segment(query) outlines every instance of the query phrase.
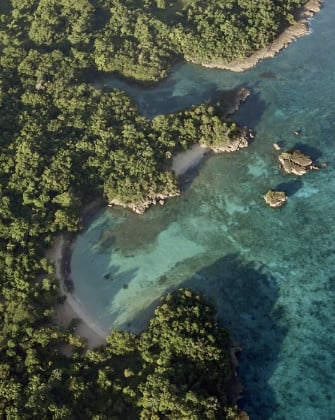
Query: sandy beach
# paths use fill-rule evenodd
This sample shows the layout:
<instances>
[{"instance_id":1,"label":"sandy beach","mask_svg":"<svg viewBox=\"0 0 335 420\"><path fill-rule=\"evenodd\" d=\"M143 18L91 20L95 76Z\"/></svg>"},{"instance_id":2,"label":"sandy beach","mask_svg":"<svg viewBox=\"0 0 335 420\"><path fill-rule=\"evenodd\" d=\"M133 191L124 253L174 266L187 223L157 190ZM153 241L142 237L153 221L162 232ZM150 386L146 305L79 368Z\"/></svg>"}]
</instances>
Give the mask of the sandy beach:
<instances>
[{"instance_id":1,"label":"sandy beach","mask_svg":"<svg viewBox=\"0 0 335 420\"><path fill-rule=\"evenodd\" d=\"M199 164L205 155L212 150L208 147L203 146L196 144L189 149L183 152L179 153L173 157L171 168L175 173L176 177L178 177L182 175L192 168Z\"/></svg>"},{"instance_id":2,"label":"sandy beach","mask_svg":"<svg viewBox=\"0 0 335 420\"><path fill-rule=\"evenodd\" d=\"M87 348L90 349L97 347L105 343L106 341L107 332L102 330L92 319L86 311L82 304L70 293L65 289L64 284L65 279L62 270L62 260L64 256L64 252L67 246L64 235L60 235L55 238L52 248L47 251L46 255L55 265L55 273L56 277L59 281L61 294L66 296L66 301L62 304L56 306L56 322L60 325L66 327L70 324L71 320L75 318L81 321L76 329L75 334L86 339L87 341Z\"/></svg>"}]
</instances>

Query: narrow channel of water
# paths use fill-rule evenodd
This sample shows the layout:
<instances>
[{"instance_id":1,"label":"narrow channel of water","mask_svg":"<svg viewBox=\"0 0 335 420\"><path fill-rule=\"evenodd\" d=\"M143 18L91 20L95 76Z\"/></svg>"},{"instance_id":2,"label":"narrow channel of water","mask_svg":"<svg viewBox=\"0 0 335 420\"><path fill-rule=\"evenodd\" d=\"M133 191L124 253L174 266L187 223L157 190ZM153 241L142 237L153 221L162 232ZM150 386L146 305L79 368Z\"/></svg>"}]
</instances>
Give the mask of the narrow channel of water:
<instances>
[{"instance_id":1,"label":"narrow channel of water","mask_svg":"<svg viewBox=\"0 0 335 420\"><path fill-rule=\"evenodd\" d=\"M176 110L217 97L221 90L242 85L252 89L253 95L241 109L235 119L254 128L258 135L250 147L237 153L212 157L198 169L198 175L181 198L171 199L164 207L156 206L140 217L125 210L105 210L98 213L85 232L76 241L71 264L75 293L98 323L105 329L116 327L135 331L144 328L160 296L167 291L180 287L188 287L201 291L217 305L221 321L229 327L244 350L240 358L240 377L245 386L244 407L253 419L334 419L335 357L333 347L335 340L335 311L334 306L335 280L335 55L333 51L335 2L325 0L322 12L312 21L312 34L300 39L274 59L266 60L253 69L239 74L186 64L177 66L170 77L152 89L144 90L116 80L100 80L128 91L146 115L151 116ZM277 153L272 146L273 142L282 143L286 149L297 145L320 163L327 160L329 166L319 171L314 171L301 178L282 174L278 169ZM281 210L274 210L265 206L262 196L269 188L279 185L289 194L289 200ZM297 128L303 131L298 139L293 133Z\"/></svg>"}]
</instances>

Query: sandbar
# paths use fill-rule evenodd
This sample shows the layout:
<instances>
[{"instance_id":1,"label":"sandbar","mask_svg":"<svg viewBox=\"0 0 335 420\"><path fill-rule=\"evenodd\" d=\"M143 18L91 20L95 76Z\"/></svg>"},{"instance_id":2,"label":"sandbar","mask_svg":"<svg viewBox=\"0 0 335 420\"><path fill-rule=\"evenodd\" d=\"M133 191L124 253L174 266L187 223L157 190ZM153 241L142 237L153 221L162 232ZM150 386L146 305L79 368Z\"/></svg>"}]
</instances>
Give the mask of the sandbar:
<instances>
[{"instance_id":1,"label":"sandbar","mask_svg":"<svg viewBox=\"0 0 335 420\"><path fill-rule=\"evenodd\" d=\"M172 160L171 170L175 172L176 178L186 173L189 169L193 168L199 164L206 154L208 154L211 150L211 148L197 144L195 144L189 149L174 156Z\"/></svg>"}]
</instances>

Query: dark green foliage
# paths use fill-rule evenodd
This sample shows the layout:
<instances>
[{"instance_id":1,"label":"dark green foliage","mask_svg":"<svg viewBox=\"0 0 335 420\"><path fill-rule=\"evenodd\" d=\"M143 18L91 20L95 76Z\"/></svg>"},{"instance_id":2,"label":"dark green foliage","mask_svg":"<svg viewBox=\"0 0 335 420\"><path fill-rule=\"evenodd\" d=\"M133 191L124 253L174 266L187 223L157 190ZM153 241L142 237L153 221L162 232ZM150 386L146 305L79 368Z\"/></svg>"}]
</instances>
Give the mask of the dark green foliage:
<instances>
[{"instance_id":1,"label":"dark green foliage","mask_svg":"<svg viewBox=\"0 0 335 420\"><path fill-rule=\"evenodd\" d=\"M204 104L190 108L190 109L173 114L167 115L160 115L154 118L152 123L154 129L158 131L158 141L171 147L177 147L177 150L185 150L196 142L211 147L222 147L226 146L233 140L244 135L243 130L230 120L224 117L226 111L223 101L219 100L216 104ZM179 139L177 143L174 139ZM170 153L167 149L166 153Z\"/></svg>"},{"instance_id":2,"label":"dark green foliage","mask_svg":"<svg viewBox=\"0 0 335 420\"><path fill-rule=\"evenodd\" d=\"M169 37L169 28L161 21L147 13L143 13L143 10L137 9L129 2L115 0L106 2L106 8L109 15L109 19L105 26L97 33L94 43L94 60L98 69L107 72L116 71L128 77L143 81L150 80L158 80L167 75L167 71L171 65L171 59L174 55Z\"/></svg>"},{"instance_id":3,"label":"dark green foliage","mask_svg":"<svg viewBox=\"0 0 335 420\"><path fill-rule=\"evenodd\" d=\"M140 335L139 346L145 369L148 375L145 381L139 385L140 392L141 418L159 418L163 415L170 419L200 419L229 418L227 404L228 389L233 376L229 356L229 335L227 331L217 326L213 309L205 304L199 297L188 290L181 290L176 293L167 295L156 310L154 318L150 321L148 329Z\"/></svg>"},{"instance_id":4,"label":"dark green foliage","mask_svg":"<svg viewBox=\"0 0 335 420\"><path fill-rule=\"evenodd\" d=\"M39 326L43 318L51 315L37 304L53 284L45 279L28 305L12 295L13 303L7 305L1 320L8 329L3 330L0 342L1 350L0 377L1 388L0 397L0 410L10 418L24 419L33 418L98 418L135 419L161 418L174 419L236 419L237 409L229 403L229 389L233 376L229 355L230 338L227 331L217 326L213 308L205 304L200 297L187 290L181 290L164 298L156 310L147 330L137 336L130 333L115 331L108 337L106 345L82 355L80 341L53 326ZM61 355L60 345L66 341L70 342L74 350L71 359Z\"/></svg>"},{"instance_id":5,"label":"dark green foliage","mask_svg":"<svg viewBox=\"0 0 335 420\"><path fill-rule=\"evenodd\" d=\"M218 2L214 0L198 0L194 1L180 0L172 2L168 1L146 0L146 2L113 0L96 1L82 0L36 0L20 2L13 0L12 22L21 27L25 23L25 30L19 34L26 45L39 47L44 51L50 51L57 48L72 55L77 61L77 65L88 67L95 65L97 69L108 72L116 71L127 77L142 81L156 81L166 76L171 65L176 59L183 58L197 62L210 62L214 60L226 63L233 59L247 56L256 50L272 42L277 35L294 20L293 12L306 1L302 0L261 0L256 2L252 0L229 0Z\"/></svg>"},{"instance_id":6,"label":"dark green foliage","mask_svg":"<svg viewBox=\"0 0 335 420\"><path fill-rule=\"evenodd\" d=\"M103 3L108 17L107 23L97 33L94 45L94 59L97 67L104 71L117 71L128 77L143 81L155 81L165 76L174 60L181 58L200 63L215 61L226 63L237 58L242 58L271 43L281 31L294 22L293 12L307 1L301 0L262 0L258 1L248 0L228 0L219 2L215 0L178 0L174 1L148 0L144 2L132 1L109 0Z\"/></svg>"}]
</instances>

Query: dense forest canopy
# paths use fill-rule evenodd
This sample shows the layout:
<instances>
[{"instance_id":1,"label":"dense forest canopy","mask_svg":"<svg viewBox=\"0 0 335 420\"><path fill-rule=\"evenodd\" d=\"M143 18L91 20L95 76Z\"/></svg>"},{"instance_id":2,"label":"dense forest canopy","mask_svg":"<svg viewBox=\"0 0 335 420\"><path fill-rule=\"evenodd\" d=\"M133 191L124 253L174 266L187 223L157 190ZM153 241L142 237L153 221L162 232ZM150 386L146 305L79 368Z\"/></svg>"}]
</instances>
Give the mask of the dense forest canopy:
<instances>
[{"instance_id":1,"label":"dense forest canopy","mask_svg":"<svg viewBox=\"0 0 335 420\"><path fill-rule=\"evenodd\" d=\"M226 61L246 55L269 42L291 21L293 11L304 2L291 0L168 1L68 0L2 0L0 4L0 248L1 284L0 303L0 414L9 419L53 418L61 419L82 418L125 418L125 412L132 418L231 418L236 412L230 405L227 388L232 375L226 354L228 335L215 324L211 310L189 291L166 299L145 332L139 336L113 331L106 347L85 354L82 340L74 336L72 329L63 330L52 322L59 291L51 263L43 256L55 233L80 230L81 207L98 197L127 203L178 192L178 185L173 173L168 168L173 154L205 139L211 144L226 143L240 134L239 128L224 117L222 102L200 105L184 111L150 120L142 116L126 94L118 90L97 90L88 81L95 71L115 72L140 81L155 81L165 76L174 61L183 58L200 62L218 58ZM73 347L72 357L65 357L60 350L66 342ZM190 354L186 346L194 339L194 353ZM171 327L171 319L175 319L176 330ZM199 343L205 346L206 354L200 349Z\"/></svg>"},{"instance_id":2,"label":"dense forest canopy","mask_svg":"<svg viewBox=\"0 0 335 420\"><path fill-rule=\"evenodd\" d=\"M125 76L144 81L154 81L166 76L168 70L176 59L182 58L196 62L210 62L218 59L226 63L233 59L247 56L256 50L272 42L277 35L294 20L293 12L306 1L302 0L231 0L220 1L212 0L178 0L174 1L158 0L146 0L142 2L135 0L50 0L20 1L12 0L11 26L20 26L20 37L25 43L26 47L37 48L45 53L57 48L73 57L81 67L90 66L106 72L116 71Z\"/></svg>"}]
</instances>

